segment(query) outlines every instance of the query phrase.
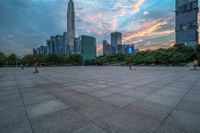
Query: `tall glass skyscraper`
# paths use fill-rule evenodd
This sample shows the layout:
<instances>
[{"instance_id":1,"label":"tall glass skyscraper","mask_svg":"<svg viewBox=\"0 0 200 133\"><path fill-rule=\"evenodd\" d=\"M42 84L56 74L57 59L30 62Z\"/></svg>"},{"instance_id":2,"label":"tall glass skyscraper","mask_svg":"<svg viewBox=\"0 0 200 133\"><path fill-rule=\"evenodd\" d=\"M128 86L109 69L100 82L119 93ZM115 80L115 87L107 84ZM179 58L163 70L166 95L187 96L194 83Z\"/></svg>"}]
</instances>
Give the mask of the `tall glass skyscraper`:
<instances>
[{"instance_id":1,"label":"tall glass skyscraper","mask_svg":"<svg viewBox=\"0 0 200 133\"><path fill-rule=\"evenodd\" d=\"M69 43L70 47L70 51L72 55L74 52L74 47L75 33L75 18L74 5L73 0L69 0L68 4L67 15L67 31L70 35L70 45Z\"/></svg>"},{"instance_id":2,"label":"tall glass skyscraper","mask_svg":"<svg viewBox=\"0 0 200 133\"><path fill-rule=\"evenodd\" d=\"M176 0L176 44L184 44L190 46L194 46L198 44L198 38L199 40L198 33L198 12L198 0Z\"/></svg>"},{"instance_id":3,"label":"tall glass skyscraper","mask_svg":"<svg viewBox=\"0 0 200 133\"><path fill-rule=\"evenodd\" d=\"M119 52L117 50L118 45L122 45L122 33L118 32L115 32L111 33L111 45L113 48L113 52L115 53Z\"/></svg>"}]
</instances>

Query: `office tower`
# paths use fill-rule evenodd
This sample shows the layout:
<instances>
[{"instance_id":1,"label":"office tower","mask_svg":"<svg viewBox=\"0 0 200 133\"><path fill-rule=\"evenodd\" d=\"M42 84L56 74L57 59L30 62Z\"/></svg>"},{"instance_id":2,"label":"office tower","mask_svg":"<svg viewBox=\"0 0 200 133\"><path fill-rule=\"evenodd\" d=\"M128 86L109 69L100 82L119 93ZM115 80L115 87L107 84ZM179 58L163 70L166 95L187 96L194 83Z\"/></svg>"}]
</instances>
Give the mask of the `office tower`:
<instances>
[{"instance_id":1,"label":"office tower","mask_svg":"<svg viewBox=\"0 0 200 133\"><path fill-rule=\"evenodd\" d=\"M126 49L127 45L117 45L117 54L126 54Z\"/></svg>"},{"instance_id":2,"label":"office tower","mask_svg":"<svg viewBox=\"0 0 200 133\"><path fill-rule=\"evenodd\" d=\"M41 46L40 45L39 50L40 53L38 54L47 55L47 47L45 46Z\"/></svg>"},{"instance_id":3,"label":"office tower","mask_svg":"<svg viewBox=\"0 0 200 133\"><path fill-rule=\"evenodd\" d=\"M128 44L130 45L125 45L125 54L133 54L135 51L135 45L133 44Z\"/></svg>"},{"instance_id":4,"label":"office tower","mask_svg":"<svg viewBox=\"0 0 200 133\"><path fill-rule=\"evenodd\" d=\"M109 55L109 44L105 39L103 42L103 55Z\"/></svg>"},{"instance_id":5,"label":"office tower","mask_svg":"<svg viewBox=\"0 0 200 133\"><path fill-rule=\"evenodd\" d=\"M56 37L52 36L50 39L50 45L51 53L49 54L56 54Z\"/></svg>"},{"instance_id":6,"label":"office tower","mask_svg":"<svg viewBox=\"0 0 200 133\"><path fill-rule=\"evenodd\" d=\"M48 55L51 54L51 42L48 38L48 40L46 40L47 52Z\"/></svg>"},{"instance_id":7,"label":"office tower","mask_svg":"<svg viewBox=\"0 0 200 133\"><path fill-rule=\"evenodd\" d=\"M67 32L71 33L70 34L70 42L69 47L70 45L70 51L72 55L74 52L74 46L75 32L75 18L74 5L73 0L69 0L68 4L67 15Z\"/></svg>"},{"instance_id":8,"label":"office tower","mask_svg":"<svg viewBox=\"0 0 200 133\"><path fill-rule=\"evenodd\" d=\"M81 44L80 40L80 36L79 38L75 38L74 47L74 53L76 54L80 54L81 51L80 46L81 48L80 44L81 46L80 42Z\"/></svg>"},{"instance_id":9,"label":"office tower","mask_svg":"<svg viewBox=\"0 0 200 133\"><path fill-rule=\"evenodd\" d=\"M122 43L122 33L118 32L114 32L112 33L111 34L111 45L113 48L112 47L113 51L113 52L117 53L117 45L121 45Z\"/></svg>"},{"instance_id":10,"label":"office tower","mask_svg":"<svg viewBox=\"0 0 200 133\"><path fill-rule=\"evenodd\" d=\"M83 61L88 60L94 59L96 56L96 38L94 37L83 35L81 37L81 54L83 58Z\"/></svg>"},{"instance_id":11,"label":"office tower","mask_svg":"<svg viewBox=\"0 0 200 133\"><path fill-rule=\"evenodd\" d=\"M61 35L57 35L56 38L55 52L56 55L61 56L59 55L64 55L64 45L63 36Z\"/></svg>"},{"instance_id":12,"label":"office tower","mask_svg":"<svg viewBox=\"0 0 200 133\"><path fill-rule=\"evenodd\" d=\"M63 33L64 49L65 51L64 50L65 55L70 55L70 33L66 32Z\"/></svg>"},{"instance_id":13,"label":"office tower","mask_svg":"<svg viewBox=\"0 0 200 133\"><path fill-rule=\"evenodd\" d=\"M33 48L33 55L37 55L37 49Z\"/></svg>"},{"instance_id":14,"label":"office tower","mask_svg":"<svg viewBox=\"0 0 200 133\"><path fill-rule=\"evenodd\" d=\"M198 7L198 0L176 0L176 44L184 44L188 46L196 46L198 43Z\"/></svg>"}]
</instances>

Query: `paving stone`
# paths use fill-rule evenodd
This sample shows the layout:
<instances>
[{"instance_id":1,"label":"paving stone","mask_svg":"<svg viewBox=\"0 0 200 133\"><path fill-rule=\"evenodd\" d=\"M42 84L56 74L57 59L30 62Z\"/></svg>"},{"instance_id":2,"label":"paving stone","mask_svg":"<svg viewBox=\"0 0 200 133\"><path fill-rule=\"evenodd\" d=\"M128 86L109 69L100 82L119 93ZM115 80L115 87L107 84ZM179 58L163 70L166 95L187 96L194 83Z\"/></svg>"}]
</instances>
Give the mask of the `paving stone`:
<instances>
[{"instance_id":1,"label":"paving stone","mask_svg":"<svg viewBox=\"0 0 200 133\"><path fill-rule=\"evenodd\" d=\"M72 133L105 133L107 132L103 129L94 124L93 124L86 126Z\"/></svg>"},{"instance_id":2,"label":"paving stone","mask_svg":"<svg viewBox=\"0 0 200 133\"><path fill-rule=\"evenodd\" d=\"M121 110L109 104L107 104L103 102L95 102L97 103L93 103L89 106L81 109L79 112L86 117L91 120L96 120L101 118L106 117L112 114L116 113L120 111Z\"/></svg>"},{"instance_id":3,"label":"paving stone","mask_svg":"<svg viewBox=\"0 0 200 133\"><path fill-rule=\"evenodd\" d=\"M89 93L89 95L90 95L100 98L110 96L116 94L112 92L105 89L104 90L100 90Z\"/></svg>"},{"instance_id":4,"label":"paving stone","mask_svg":"<svg viewBox=\"0 0 200 133\"><path fill-rule=\"evenodd\" d=\"M65 104L56 100L46 100L48 101L44 101L40 103L38 103L31 105L27 106L27 108L28 114L30 118L38 117L44 115L48 115L46 114L52 113L66 109L69 109Z\"/></svg>"},{"instance_id":5,"label":"paving stone","mask_svg":"<svg viewBox=\"0 0 200 133\"><path fill-rule=\"evenodd\" d=\"M170 107L155 103L144 100L140 100L142 101L139 101L135 103L130 105L131 106L126 107L126 109L134 113L135 114L145 115L151 117L151 118L160 122L162 122L167 115L169 114L172 109L171 107L170 109Z\"/></svg>"},{"instance_id":6,"label":"paving stone","mask_svg":"<svg viewBox=\"0 0 200 133\"><path fill-rule=\"evenodd\" d=\"M161 96L152 95L147 97L146 96L145 100L155 103L161 104L167 106L171 107L175 107L178 102L179 102L180 98L175 98L171 97Z\"/></svg>"},{"instance_id":7,"label":"paving stone","mask_svg":"<svg viewBox=\"0 0 200 133\"><path fill-rule=\"evenodd\" d=\"M163 125L161 126L157 129L155 133L184 133L177 130L177 129L171 126L167 125Z\"/></svg>"},{"instance_id":8,"label":"paving stone","mask_svg":"<svg viewBox=\"0 0 200 133\"><path fill-rule=\"evenodd\" d=\"M187 100L183 100L177 105L176 110L184 111L192 113L196 113L196 114L200 115L200 103L188 101Z\"/></svg>"},{"instance_id":9,"label":"paving stone","mask_svg":"<svg viewBox=\"0 0 200 133\"><path fill-rule=\"evenodd\" d=\"M33 74L33 69L26 69L24 70L13 68L0 69L0 132L30 133L30 125L27 118L26 110L33 126L34 133L75 133L83 132L94 133L98 132L107 133L182 133L199 133L199 126L200 80L200 71L190 71L185 67L136 67L136 70L131 71L126 67L103 66L99 67L75 67L42 67L39 74ZM175 109L173 113L168 115L172 109ZM20 97L19 88L22 93L22 98ZM24 110L22 99L26 106ZM185 94L187 95L182 99Z\"/></svg>"},{"instance_id":10,"label":"paving stone","mask_svg":"<svg viewBox=\"0 0 200 133\"><path fill-rule=\"evenodd\" d=\"M111 96L107 97L101 99L106 102L120 107L124 107L132 103L133 103L133 102L138 100L138 98L135 98L135 99L123 96L119 95L112 95L114 96Z\"/></svg>"},{"instance_id":11,"label":"paving stone","mask_svg":"<svg viewBox=\"0 0 200 133\"><path fill-rule=\"evenodd\" d=\"M21 122L23 123L19 123L12 125L9 126L4 128L0 128L0 132L3 133L32 133L31 127L29 123L27 122Z\"/></svg>"},{"instance_id":12,"label":"paving stone","mask_svg":"<svg viewBox=\"0 0 200 133\"><path fill-rule=\"evenodd\" d=\"M122 112L122 113L115 114L111 116L110 116L98 121L98 122L101 126L104 129L108 132L119 133L153 133L159 125L159 123L157 121L153 120L148 117L142 115L130 114L126 112Z\"/></svg>"},{"instance_id":13,"label":"paving stone","mask_svg":"<svg viewBox=\"0 0 200 133\"><path fill-rule=\"evenodd\" d=\"M32 119L31 118L31 122L33 127L34 133L71 133L89 124L91 124L90 122L76 113L71 111L62 111L55 113L40 117Z\"/></svg>"},{"instance_id":14,"label":"paving stone","mask_svg":"<svg viewBox=\"0 0 200 133\"><path fill-rule=\"evenodd\" d=\"M182 133L199 133L200 131L200 116L195 114L182 111L174 111L168 118L164 123L165 124L169 125L173 127Z\"/></svg>"},{"instance_id":15,"label":"paving stone","mask_svg":"<svg viewBox=\"0 0 200 133\"><path fill-rule=\"evenodd\" d=\"M7 126L22 122L24 122L28 121L26 114L26 113L23 107L16 107L18 108L13 108L9 110L1 111L0 114L0 129L3 128L7 127Z\"/></svg>"},{"instance_id":16,"label":"paving stone","mask_svg":"<svg viewBox=\"0 0 200 133\"><path fill-rule=\"evenodd\" d=\"M12 108L21 106L22 108L23 104L22 100L19 96L18 98L16 98L9 100L4 101L0 101L0 111L9 110L7 109L12 109Z\"/></svg>"}]
</instances>

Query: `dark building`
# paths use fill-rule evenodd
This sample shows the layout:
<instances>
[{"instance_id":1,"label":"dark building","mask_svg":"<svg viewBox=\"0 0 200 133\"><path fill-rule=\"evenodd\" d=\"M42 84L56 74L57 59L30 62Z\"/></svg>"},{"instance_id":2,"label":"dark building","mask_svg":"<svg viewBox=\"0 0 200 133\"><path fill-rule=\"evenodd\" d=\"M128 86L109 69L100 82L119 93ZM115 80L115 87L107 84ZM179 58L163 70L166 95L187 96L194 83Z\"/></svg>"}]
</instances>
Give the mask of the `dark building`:
<instances>
[{"instance_id":1,"label":"dark building","mask_svg":"<svg viewBox=\"0 0 200 133\"><path fill-rule=\"evenodd\" d=\"M83 61L87 60L91 60L95 58L96 56L96 38L94 37L83 35L82 35L80 39L81 47L81 54L83 58Z\"/></svg>"},{"instance_id":2,"label":"dark building","mask_svg":"<svg viewBox=\"0 0 200 133\"><path fill-rule=\"evenodd\" d=\"M64 32L63 35L64 47L64 51L65 55L70 55L70 45L69 47L70 41L70 33L66 32Z\"/></svg>"},{"instance_id":3,"label":"dark building","mask_svg":"<svg viewBox=\"0 0 200 133\"><path fill-rule=\"evenodd\" d=\"M111 47L112 45L114 52L115 50L117 54L117 48L118 46L116 45L122 45L122 33L118 32L115 32L111 33Z\"/></svg>"},{"instance_id":4,"label":"dark building","mask_svg":"<svg viewBox=\"0 0 200 133\"><path fill-rule=\"evenodd\" d=\"M37 49L33 48L33 55L37 55Z\"/></svg>"},{"instance_id":5,"label":"dark building","mask_svg":"<svg viewBox=\"0 0 200 133\"><path fill-rule=\"evenodd\" d=\"M69 43L71 55L72 54L74 53L74 47L75 33L75 16L74 5L73 0L69 0L68 4L67 13L67 31L70 35L70 43Z\"/></svg>"},{"instance_id":6,"label":"dark building","mask_svg":"<svg viewBox=\"0 0 200 133\"><path fill-rule=\"evenodd\" d=\"M80 36L79 38L75 38L74 47L74 53L76 54L80 54L81 50L80 46L81 48Z\"/></svg>"},{"instance_id":7,"label":"dark building","mask_svg":"<svg viewBox=\"0 0 200 133\"><path fill-rule=\"evenodd\" d=\"M198 5L198 0L176 0L176 44L184 44L190 46L194 46L198 44L198 10L199 12Z\"/></svg>"},{"instance_id":8,"label":"dark building","mask_svg":"<svg viewBox=\"0 0 200 133\"><path fill-rule=\"evenodd\" d=\"M105 39L103 42L103 55L109 55L109 51L108 46L109 48L109 44Z\"/></svg>"},{"instance_id":9,"label":"dark building","mask_svg":"<svg viewBox=\"0 0 200 133\"><path fill-rule=\"evenodd\" d=\"M118 54L131 54L135 52L135 48L134 45L124 44L122 45L118 45Z\"/></svg>"}]
</instances>

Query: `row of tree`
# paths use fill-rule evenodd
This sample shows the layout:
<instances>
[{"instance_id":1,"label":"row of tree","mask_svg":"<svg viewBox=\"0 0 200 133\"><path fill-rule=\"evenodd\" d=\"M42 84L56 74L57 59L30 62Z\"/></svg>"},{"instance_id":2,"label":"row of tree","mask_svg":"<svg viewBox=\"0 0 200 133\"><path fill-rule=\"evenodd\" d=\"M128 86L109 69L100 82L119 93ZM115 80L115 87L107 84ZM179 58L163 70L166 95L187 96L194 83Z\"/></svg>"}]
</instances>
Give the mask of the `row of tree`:
<instances>
[{"instance_id":1,"label":"row of tree","mask_svg":"<svg viewBox=\"0 0 200 133\"><path fill-rule=\"evenodd\" d=\"M167 49L162 49L154 50L150 51L150 50L138 52L129 55L117 54L109 56L100 56L93 60L88 60L86 61L86 65L105 65L107 64L123 62L127 64L129 62L131 62L135 64L136 65L153 65L151 64L158 65L183 65L192 61L195 59L199 59L200 52L200 47L195 48L182 45L175 45L174 47ZM199 60L199 64L200 62L200 60Z\"/></svg>"},{"instance_id":2,"label":"row of tree","mask_svg":"<svg viewBox=\"0 0 200 133\"><path fill-rule=\"evenodd\" d=\"M129 62L131 62L137 65L142 65L140 64L147 65L153 65L151 64L160 65L183 65L194 60L195 59L199 59L199 64L200 62L200 47L198 46L197 48L185 46L183 45L175 45L174 47L167 49L162 49L137 52L133 54L126 55L120 54L116 54L108 56L99 56L92 60L87 60L85 61L85 65L104 65L109 64L122 63L126 64ZM30 55L25 55L24 57L20 58L14 54L8 56L4 55L6 54L0 53L0 66L4 66L6 65L13 66L22 64L25 65L33 65L35 59L42 65L82 65L82 57L79 55L64 56L48 55L49 56L43 55L34 55L28 54Z\"/></svg>"},{"instance_id":3,"label":"row of tree","mask_svg":"<svg viewBox=\"0 0 200 133\"><path fill-rule=\"evenodd\" d=\"M21 58L15 55L16 54L12 54L8 56L4 55L6 54L0 53L0 66L14 66L18 65L18 66L22 64L22 65L26 65L31 66L34 64L35 60L41 65L47 66L58 65L81 65L82 63L82 57L79 55L62 56L52 55L34 55L30 54L26 55L25 56Z\"/></svg>"}]
</instances>

